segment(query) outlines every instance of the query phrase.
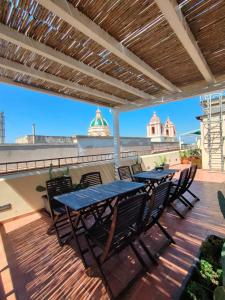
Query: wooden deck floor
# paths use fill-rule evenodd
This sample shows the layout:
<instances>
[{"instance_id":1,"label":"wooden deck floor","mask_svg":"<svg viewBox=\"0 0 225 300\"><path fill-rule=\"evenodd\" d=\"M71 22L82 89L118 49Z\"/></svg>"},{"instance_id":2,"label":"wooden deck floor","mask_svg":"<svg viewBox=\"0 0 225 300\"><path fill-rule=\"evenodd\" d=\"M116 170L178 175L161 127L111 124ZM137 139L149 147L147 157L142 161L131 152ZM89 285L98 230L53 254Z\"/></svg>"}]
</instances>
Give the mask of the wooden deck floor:
<instances>
[{"instance_id":1,"label":"wooden deck floor","mask_svg":"<svg viewBox=\"0 0 225 300\"><path fill-rule=\"evenodd\" d=\"M88 277L84 271L80 258L70 246L60 247L57 242L55 236L47 236L46 231L49 221L47 217L39 213L35 213L4 224L0 226L1 237L0 242L0 251L1 255L0 264L0 299L10 300L15 299L24 300L28 299L43 300L56 300L109 299L99 277ZM161 221L174 238L177 244L164 247L160 257L159 266L155 267L149 261L149 272L138 281L126 295L124 299L137 300L156 300L177 299L181 286L197 254L202 241L208 234L216 234L225 237L225 222L220 212L217 199L217 191L225 192L225 175L199 170L192 190L202 199L188 213L183 221L170 210L165 213ZM140 266L131 251L127 249L107 263L105 270L116 293ZM155 227L154 230L150 230L145 237L145 241L151 250L158 250L165 240Z\"/></svg>"}]
</instances>

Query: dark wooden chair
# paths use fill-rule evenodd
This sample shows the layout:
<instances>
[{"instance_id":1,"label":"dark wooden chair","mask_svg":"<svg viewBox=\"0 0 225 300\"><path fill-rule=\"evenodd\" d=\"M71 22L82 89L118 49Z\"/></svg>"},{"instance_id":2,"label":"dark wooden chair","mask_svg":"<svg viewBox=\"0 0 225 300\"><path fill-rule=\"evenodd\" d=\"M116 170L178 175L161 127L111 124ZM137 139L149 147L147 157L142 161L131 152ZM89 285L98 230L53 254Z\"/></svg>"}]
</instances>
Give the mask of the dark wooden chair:
<instances>
[{"instance_id":1,"label":"dark wooden chair","mask_svg":"<svg viewBox=\"0 0 225 300\"><path fill-rule=\"evenodd\" d=\"M187 199L184 195L187 192L193 196L194 200L199 201L200 199L193 193L189 190L192 183L193 183L196 173L197 169L197 165L193 165L189 168L188 179L186 182L186 187L185 185L184 190L182 194L180 197L189 207L193 208L194 206L192 202Z\"/></svg>"},{"instance_id":2,"label":"dark wooden chair","mask_svg":"<svg viewBox=\"0 0 225 300\"><path fill-rule=\"evenodd\" d=\"M157 225L169 241L169 243L174 243L175 245L175 242L171 236L166 230L160 223L159 220L164 210L167 205L169 197L169 195L172 183L170 182L164 182L153 189L152 194L149 201L146 204L143 221L143 227L141 230L144 232L148 231L151 228L155 225ZM154 256L146 246L141 238L139 241L145 251L151 260Z\"/></svg>"},{"instance_id":3,"label":"dark wooden chair","mask_svg":"<svg viewBox=\"0 0 225 300\"><path fill-rule=\"evenodd\" d=\"M192 165L189 170L189 180L186 188L186 192L188 192L196 201L200 201L199 197L196 196L190 189L191 186L195 178L197 170L197 165Z\"/></svg>"},{"instance_id":4,"label":"dark wooden chair","mask_svg":"<svg viewBox=\"0 0 225 300\"><path fill-rule=\"evenodd\" d=\"M46 183L47 194L48 198L51 216L52 220L52 224L49 228L47 232L49 234L56 233L58 241L61 246L64 244L65 240L66 237L71 234L71 231L70 226L68 220L67 213L64 205L54 199L54 196L60 195L66 193L74 191L71 177L67 176L62 176L64 177L60 177L49 180ZM74 213L73 217L77 217Z\"/></svg>"},{"instance_id":5,"label":"dark wooden chair","mask_svg":"<svg viewBox=\"0 0 225 300\"><path fill-rule=\"evenodd\" d=\"M100 172L92 172L84 174L81 177L80 184L86 187L94 186L100 184L102 184L102 180Z\"/></svg>"},{"instance_id":6,"label":"dark wooden chair","mask_svg":"<svg viewBox=\"0 0 225 300\"><path fill-rule=\"evenodd\" d=\"M112 216L111 216L103 222L96 222L88 231L86 235L87 244L101 275L102 279L110 298L114 298L113 292L103 270L104 264L108 260L115 254L130 246L142 266L141 270L117 296L121 296L124 291L133 284L138 277L146 270L146 265L133 243L137 238L140 231L139 227L141 227L145 208L148 197L147 193L142 193L123 200L114 206ZM94 245L100 250L100 254L97 256Z\"/></svg>"},{"instance_id":7,"label":"dark wooden chair","mask_svg":"<svg viewBox=\"0 0 225 300\"><path fill-rule=\"evenodd\" d=\"M178 200L185 206L189 208L193 207L182 197L186 190L187 184L189 180L189 169L187 168L183 170L180 173L179 179L174 182L172 182L172 186L170 190L170 195L168 201L168 203L173 210L182 218L184 218L184 215L179 211L177 209L174 205L174 203L177 199Z\"/></svg>"},{"instance_id":8,"label":"dark wooden chair","mask_svg":"<svg viewBox=\"0 0 225 300\"><path fill-rule=\"evenodd\" d=\"M118 173L121 181L122 180L133 181L133 177L129 166L122 166L118 168Z\"/></svg>"},{"instance_id":9,"label":"dark wooden chair","mask_svg":"<svg viewBox=\"0 0 225 300\"><path fill-rule=\"evenodd\" d=\"M143 172L143 171L142 167L140 163L136 163L136 164L131 165L131 167L133 174L137 174Z\"/></svg>"},{"instance_id":10,"label":"dark wooden chair","mask_svg":"<svg viewBox=\"0 0 225 300\"><path fill-rule=\"evenodd\" d=\"M100 172L92 172L84 174L81 177L80 184L84 187L89 187L101 184L103 183L102 180ZM87 217L91 215L96 219L98 218L106 211L107 207L111 209L111 205L109 200L106 204L99 204L96 208L91 210L90 212L86 214L86 218Z\"/></svg>"}]
</instances>

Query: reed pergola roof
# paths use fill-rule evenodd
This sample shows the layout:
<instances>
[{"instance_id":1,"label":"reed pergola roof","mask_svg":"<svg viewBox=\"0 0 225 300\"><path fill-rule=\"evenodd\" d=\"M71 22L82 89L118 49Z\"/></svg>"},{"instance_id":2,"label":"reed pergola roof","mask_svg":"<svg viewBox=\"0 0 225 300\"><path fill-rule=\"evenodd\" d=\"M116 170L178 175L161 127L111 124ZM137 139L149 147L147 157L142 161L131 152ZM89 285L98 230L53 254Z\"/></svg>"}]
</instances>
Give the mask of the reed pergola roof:
<instances>
[{"instance_id":1,"label":"reed pergola roof","mask_svg":"<svg viewBox=\"0 0 225 300\"><path fill-rule=\"evenodd\" d=\"M59 0L0 0L0 81L68 98L81 100L100 105L126 110L169 102L217 90L225 89L225 0L142 0Z\"/></svg>"}]
</instances>

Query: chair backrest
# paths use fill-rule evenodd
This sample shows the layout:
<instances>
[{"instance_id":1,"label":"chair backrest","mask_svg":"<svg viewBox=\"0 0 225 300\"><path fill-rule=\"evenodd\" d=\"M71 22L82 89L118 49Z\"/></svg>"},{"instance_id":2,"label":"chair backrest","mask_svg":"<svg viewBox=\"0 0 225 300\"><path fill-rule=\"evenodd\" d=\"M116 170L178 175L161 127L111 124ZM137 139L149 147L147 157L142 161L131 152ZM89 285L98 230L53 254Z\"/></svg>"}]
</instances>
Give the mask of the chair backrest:
<instances>
[{"instance_id":1,"label":"chair backrest","mask_svg":"<svg viewBox=\"0 0 225 300\"><path fill-rule=\"evenodd\" d=\"M137 163L132 165L131 166L133 174L137 174L143 172L143 170L141 164Z\"/></svg>"},{"instance_id":2,"label":"chair backrest","mask_svg":"<svg viewBox=\"0 0 225 300\"><path fill-rule=\"evenodd\" d=\"M169 198L169 202L173 202L174 201L185 191L187 184L189 176L189 169L187 168L180 172L180 175L176 185L176 188L173 189L173 193L171 194Z\"/></svg>"},{"instance_id":3,"label":"chair backrest","mask_svg":"<svg viewBox=\"0 0 225 300\"><path fill-rule=\"evenodd\" d=\"M190 169L189 170L189 180L187 185L187 189L189 188L194 180L197 170L197 165L191 165Z\"/></svg>"},{"instance_id":4,"label":"chair backrest","mask_svg":"<svg viewBox=\"0 0 225 300\"><path fill-rule=\"evenodd\" d=\"M50 208L55 209L53 208L64 207L62 204L55 200L53 200L53 197L59 195L70 192L73 190L72 180L70 176L63 176L57 178L51 179L47 181L46 180L46 185L47 193L50 205Z\"/></svg>"},{"instance_id":5,"label":"chair backrest","mask_svg":"<svg viewBox=\"0 0 225 300\"><path fill-rule=\"evenodd\" d=\"M109 252L114 250L113 245L115 246L115 240L117 248L127 244L130 239L139 232L138 229L142 224L146 203L149 197L147 193L140 193L142 194L135 195L125 199L114 206L112 219L111 226L109 232L107 241L105 245L101 259L103 262L107 257Z\"/></svg>"},{"instance_id":6,"label":"chair backrest","mask_svg":"<svg viewBox=\"0 0 225 300\"><path fill-rule=\"evenodd\" d=\"M163 208L162 209L166 206L168 199L171 186L172 182L171 184L170 180L159 185L153 189L150 201L150 204L152 208L152 210L159 209Z\"/></svg>"},{"instance_id":7,"label":"chair backrest","mask_svg":"<svg viewBox=\"0 0 225 300\"><path fill-rule=\"evenodd\" d=\"M159 184L159 185L153 189L151 197L147 204L143 221L143 225L146 231L146 229L149 225L151 223L159 219L164 209L167 205L169 197L169 193L171 188L172 183L169 181Z\"/></svg>"},{"instance_id":8,"label":"chair backrest","mask_svg":"<svg viewBox=\"0 0 225 300\"><path fill-rule=\"evenodd\" d=\"M102 180L100 172L91 172L89 173L83 174L81 177L80 184L84 186L85 187L93 186L95 185L102 184Z\"/></svg>"},{"instance_id":9,"label":"chair backrest","mask_svg":"<svg viewBox=\"0 0 225 300\"><path fill-rule=\"evenodd\" d=\"M178 180L175 196L178 197L183 193L187 185L187 184L189 177L189 170L190 169L186 168L180 172L180 176Z\"/></svg>"},{"instance_id":10,"label":"chair backrest","mask_svg":"<svg viewBox=\"0 0 225 300\"><path fill-rule=\"evenodd\" d=\"M133 181L133 179L131 171L129 166L122 166L118 168L118 173L121 181L122 180L126 180Z\"/></svg>"}]
</instances>

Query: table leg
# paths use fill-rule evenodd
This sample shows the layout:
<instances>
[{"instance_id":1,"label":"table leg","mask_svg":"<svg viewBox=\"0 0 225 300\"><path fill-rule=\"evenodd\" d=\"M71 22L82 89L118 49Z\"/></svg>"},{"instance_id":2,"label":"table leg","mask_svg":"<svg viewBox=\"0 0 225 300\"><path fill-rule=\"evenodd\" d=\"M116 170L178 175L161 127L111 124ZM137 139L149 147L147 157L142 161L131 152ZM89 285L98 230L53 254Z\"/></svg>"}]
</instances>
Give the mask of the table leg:
<instances>
[{"instance_id":1,"label":"table leg","mask_svg":"<svg viewBox=\"0 0 225 300\"><path fill-rule=\"evenodd\" d=\"M84 257L83 252L80 245L77 234L76 233L77 228L80 221L81 216L79 214L78 216L75 223L73 223L70 213L70 211L68 207L66 205L66 209L69 221L71 226L72 234L76 242L80 256L82 260L83 264L86 270L87 266L88 267Z\"/></svg>"}]
</instances>

